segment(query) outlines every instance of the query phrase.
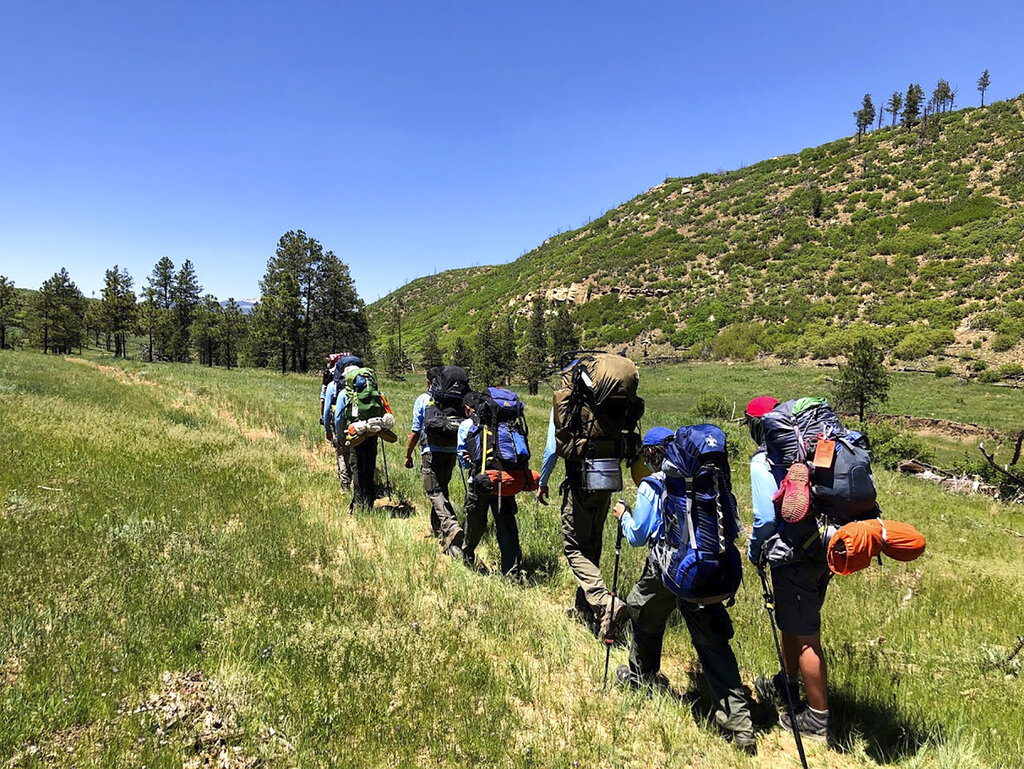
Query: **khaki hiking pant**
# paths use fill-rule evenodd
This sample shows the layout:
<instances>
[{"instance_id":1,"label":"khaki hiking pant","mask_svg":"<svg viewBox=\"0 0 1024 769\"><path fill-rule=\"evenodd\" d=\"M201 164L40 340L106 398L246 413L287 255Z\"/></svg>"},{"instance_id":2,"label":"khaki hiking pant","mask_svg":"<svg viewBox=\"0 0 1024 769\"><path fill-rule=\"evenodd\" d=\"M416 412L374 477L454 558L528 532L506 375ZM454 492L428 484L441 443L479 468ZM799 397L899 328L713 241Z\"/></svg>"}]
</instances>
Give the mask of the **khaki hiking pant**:
<instances>
[{"instance_id":1,"label":"khaki hiking pant","mask_svg":"<svg viewBox=\"0 0 1024 769\"><path fill-rule=\"evenodd\" d=\"M578 610L600 616L609 600L611 595L604 582L599 566L603 543L604 528L611 502L611 491L588 492L565 485L563 489L563 498L561 511L563 551L570 567L579 584L576 593L575 605Z\"/></svg>"},{"instance_id":2,"label":"khaki hiking pant","mask_svg":"<svg viewBox=\"0 0 1024 769\"><path fill-rule=\"evenodd\" d=\"M721 727L729 731L748 731L752 729L749 698L741 681L737 661L729 643L734 633L731 619L724 604L719 603L700 608L696 605L682 600L669 591L647 560L640 578L626 598L633 633L629 658L630 672L641 681L651 681L660 670L663 638L670 615L677 609L681 612L702 667L707 684L718 711L716 719Z\"/></svg>"},{"instance_id":3,"label":"khaki hiking pant","mask_svg":"<svg viewBox=\"0 0 1024 769\"><path fill-rule=\"evenodd\" d=\"M341 491L347 491L351 488L352 476L351 470L352 462L350 448L344 448L342 443L336 443L334 446L336 453L336 462L337 474Z\"/></svg>"},{"instance_id":4,"label":"khaki hiking pant","mask_svg":"<svg viewBox=\"0 0 1024 769\"><path fill-rule=\"evenodd\" d=\"M436 521L442 545L446 548L453 543L462 546L463 532L449 498L449 487L456 460L456 453L435 453L428 451L421 454L421 473L425 493L431 504L431 524L433 529Z\"/></svg>"}]
</instances>

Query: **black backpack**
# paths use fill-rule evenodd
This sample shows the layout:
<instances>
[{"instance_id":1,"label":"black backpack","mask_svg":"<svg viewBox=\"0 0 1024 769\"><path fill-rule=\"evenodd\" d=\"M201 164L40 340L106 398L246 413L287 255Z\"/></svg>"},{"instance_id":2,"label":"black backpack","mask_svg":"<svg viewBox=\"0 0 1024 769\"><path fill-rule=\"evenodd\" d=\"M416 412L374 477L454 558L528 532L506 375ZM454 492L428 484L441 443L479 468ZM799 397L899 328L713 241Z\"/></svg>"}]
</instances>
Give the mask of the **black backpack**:
<instances>
[{"instance_id":1,"label":"black backpack","mask_svg":"<svg viewBox=\"0 0 1024 769\"><path fill-rule=\"evenodd\" d=\"M458 427L463 417L463 398L469 391L469 380L466 371L458 366L444 366L434 379L428 392L431 399L425 410L423 427L429 443L438 447L452 447L456 445Z\"/></svg>"},{"instance_id":2,"label":"black backpack","mask_svg":"<svg viewBox=\"0 0 1024 769\"><path fill-rule=\"evenodd\" d=\"M769 461L776 466L789 467L795 463L804 462L809 466L812 506L814 511L836 525L878 517L877 494L871 469L870 449L866 436L844 427L824 398L801 398L782 403L763 417L766 449ZM834 456L828 466L820 467L814 463L818 439L834 441Z\"/></svg>"}]
</instances>

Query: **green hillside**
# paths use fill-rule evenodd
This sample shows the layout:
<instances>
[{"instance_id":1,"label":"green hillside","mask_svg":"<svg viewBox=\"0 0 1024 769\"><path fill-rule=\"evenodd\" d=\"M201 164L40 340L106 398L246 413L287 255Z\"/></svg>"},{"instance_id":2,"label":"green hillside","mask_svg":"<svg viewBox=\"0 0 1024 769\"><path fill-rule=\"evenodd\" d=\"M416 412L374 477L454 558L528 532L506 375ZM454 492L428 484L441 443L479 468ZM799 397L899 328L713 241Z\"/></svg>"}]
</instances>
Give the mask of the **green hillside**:
<instances>
[{"instance_id":1,"label":"green hillside","mask_svg":"<svg viewBox=\"0 0 1024 769\"><path fill-rule=\"evenodd\" d=\"M429 327L441 331L442 345L451 345L456 333L470 338L482 319L512 312L522 319L536 291L557 302L567 295L589 344L638 344L646 340L651 353L746 359L770 353L781 358L832 357L840 352L859 323L871 327L897 360L914 360L935 352L1005 363L1024 333L1024 270L1019 247L1024 221L1024 100L1020 97L979 109L966 109L938 116L909 131L899 126L840 140L729 172L669 179L577 230L557 235L513 262L497 266L455 270L417 279L369 307L378 337L391 335L397 301L403 305L403 337L414 349Z\"/></svg>"}]
</instances>

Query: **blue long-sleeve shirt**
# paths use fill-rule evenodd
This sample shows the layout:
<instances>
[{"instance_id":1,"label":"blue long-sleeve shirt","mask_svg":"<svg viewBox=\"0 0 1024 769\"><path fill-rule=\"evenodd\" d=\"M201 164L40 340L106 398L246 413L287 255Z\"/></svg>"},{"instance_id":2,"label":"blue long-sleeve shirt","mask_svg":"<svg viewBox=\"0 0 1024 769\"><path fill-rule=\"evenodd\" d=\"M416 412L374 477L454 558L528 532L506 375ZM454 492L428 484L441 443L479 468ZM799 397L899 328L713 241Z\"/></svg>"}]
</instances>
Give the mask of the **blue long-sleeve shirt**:
<instances>
[{"instance_id":1,"label":"blue long-sleeve shirt","mask_svg":"<svg viewBox=\"0 0 1024 769\"><path fill-rule=\"evenodd\" d=\"M337 388L336 384L333 380L324 387L323 394L323 411L321 423L324 427L326 436L329 438L333 436L334 432L334 424L331 412L331 407Z\"/></svg>"},{"instance_id":2,"label":"blue long-sleeve shirt","mask_svg":"<svg viewBox=\"0 0 1024 769\"><path fill-rule=\"evenodd\" d=\"M456 450L459 462L463 469L472 470L472 463L468 449L467 440L470 429L473 425L473 419L467 418L460 423L457 434L457 441Z\"/></svg>"},{"instance_id":3,"label":"blue long-sleeve shirt","mask_svg":"<svg viewBox=\"0 0 1024 769\"><path fill-rule=\"evenodd\" d=\"M663 536L661 505L661 496L658 489L645 478L638 487L636 500L632 513L625 511L620 518L619 523L626 539L632 547L641 547L662 536ZM664 482L664 474L659 472L654 475L654 479Z\"/></svg>"},{"instance_id":4,"label":"blue long-sleeve shirt","mask_svg":"<svg viewBox=\"0 0 1024 769\"><path fill-rule=\"evenodd\" d=\"M765 541L779 530L782 524L778 519L773 498L778 490L781 479L776 476L777 472L768 461L766 452L758 451L752 458L750 464L751 497L754 515L753 525L748 545L748 557L755 565L759 561L762 547Z\"/></svg>"},{"instance_id":5,"label":"blue long-sleeve shirt","mask_svg":"<svg viewBox=\"0 0 1024 769\"><path fill-rule=\"evenodd\" d=\"M540 472L539 483L540 486L547 486L550 478L555 468L558 459L555 435L554 414L552 409L550 413L548 430L543 458Z\"/></svg>"}]
</instances>

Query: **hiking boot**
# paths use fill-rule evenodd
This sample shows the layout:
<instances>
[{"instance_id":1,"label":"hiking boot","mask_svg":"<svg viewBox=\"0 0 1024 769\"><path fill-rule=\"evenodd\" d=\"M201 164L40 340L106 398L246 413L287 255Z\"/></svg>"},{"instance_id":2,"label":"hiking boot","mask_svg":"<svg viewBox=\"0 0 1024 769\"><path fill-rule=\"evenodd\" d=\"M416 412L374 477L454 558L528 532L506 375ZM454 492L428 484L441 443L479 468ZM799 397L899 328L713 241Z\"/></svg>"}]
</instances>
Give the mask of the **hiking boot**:
<instances>
[{"instance_id":1,"label":"hiking boot","mask_svg":"<svg viewBox=\"0 0 1024 769\"><path fill-rule=\"evenodd\" d=\"M775 698L781 705L785 706L789 703L792 703L794 707L799 707L800 699L800 692L799 685L796 680L790 677L781 670L771 678L771 685L774 691Z\"/></svg>"},{"instance_id":2,"label":"hiking boot","mask_svg":"<svg viewBox=\"0 0 1024 769\"><path fill-rule=\"evenodd\" d=\"M827 744L829 740L829 714L821 715L816 714L809 707L805 707L796 713L796 724L802 737ZM791 733L793 729L787 709L780 714L780 724Z\"/></svg>"},{"instance_id":3,"label":"hiking boot","mask_svg":"<svg viewBox=\"0 0 1024 769\"><path fill-rule=\"evenodd\" d=\"M810 509L810 483L808 466L804 462L793 463L779 488L779 493L782 494L781 516L785 522L792 524L798 523L806 518Z\"/></svg>"},{"instance_id":4,"label":"hiking boot","mask_svg":"<svg viewBox=\"0 0 1024 769\"><path fill-rule=\"evenodd\" d=\"M464 560L464 555L460 546L456 544L451 544L444 550L444 554L456 560Z\"/></svg>"},{"instance_id":5,"label":"hiking boot","mask_svg":"<svg viewBox=\"0 0 1024 769\"><path fill-rule=\"evenodd\" d=\"M757 755L757 750L756 740L752 724L749 717L728 716L723 710L716 710L714 714L715 723L723 736L737 748L748 755Z\"/></svg>"},{"instance_id":6,"label":"hiking boot","mask_svg":"<svg viewBox=\"0 0 1024 769\"><path fill-rule=\"evenodd\" d=\"M669 681L665 675L659 671L652 676L646 676L633 672L628 664L621 664L616 669L616 683L640 691L662 690L667 692L670 688Z\"/></svg>"},{"instance_id":7,"label":"hiking boot","mask_svg":"<svg viewBox=\"0 0 1024 769\"><path fill-rule=\"evenodd\" d=\"M457 527L452 531L450 532L446 538L444 538L441 544L442 551L447 553L451 547L456 546L459 550L461 556L461 549L464 542L464 533L462 529Z\"/></svg>"},{"instance_id":8,"label":"hiking boot","mask_svg":"<svg viewBox=\"0 0 1024 769\"><path fill-rule=\"evenodd\" d=\"M598 639L607 643L612 643L616 639L616 635L621 625L627 614L627 607L624 601L618 598L614 598L614 608L610 601L602 616L598 635Z\"/></svg>"}]
</instances>

